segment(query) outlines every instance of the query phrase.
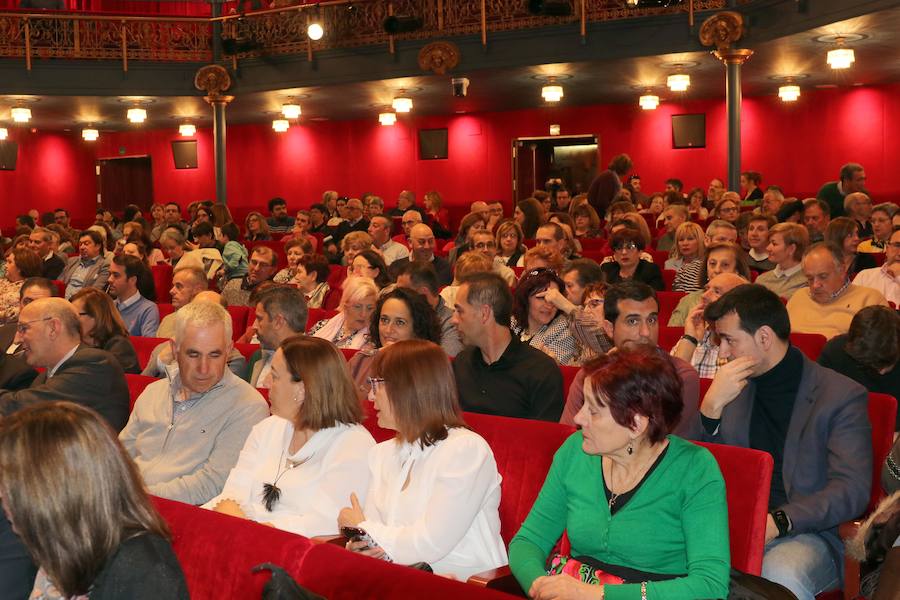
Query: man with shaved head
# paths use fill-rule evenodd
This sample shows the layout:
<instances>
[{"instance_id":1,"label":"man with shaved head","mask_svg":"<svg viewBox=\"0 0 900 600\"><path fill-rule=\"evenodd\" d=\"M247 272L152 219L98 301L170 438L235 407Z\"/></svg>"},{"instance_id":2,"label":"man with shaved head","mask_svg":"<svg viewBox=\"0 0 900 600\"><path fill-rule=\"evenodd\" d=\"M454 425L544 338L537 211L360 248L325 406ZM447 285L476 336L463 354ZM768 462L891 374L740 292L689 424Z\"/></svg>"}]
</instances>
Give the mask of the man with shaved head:
<instances>
[{"instance_id":1,"label":"man with shaved head","mask_svg":"<svg viewBox=\"0 0 900 600\"><path fill-rule=\"evenodd\" d=\"M417 261L433 265L440 286L449 285L452 278L451 269L447 259L434 255L435 237L431 228L426 225L420 223L413 226L410 231L410 243L411 253L410 257L395 261L392 266L392 275L402 270L405 265L412 261Z\"/></svg>"}]
</instances>

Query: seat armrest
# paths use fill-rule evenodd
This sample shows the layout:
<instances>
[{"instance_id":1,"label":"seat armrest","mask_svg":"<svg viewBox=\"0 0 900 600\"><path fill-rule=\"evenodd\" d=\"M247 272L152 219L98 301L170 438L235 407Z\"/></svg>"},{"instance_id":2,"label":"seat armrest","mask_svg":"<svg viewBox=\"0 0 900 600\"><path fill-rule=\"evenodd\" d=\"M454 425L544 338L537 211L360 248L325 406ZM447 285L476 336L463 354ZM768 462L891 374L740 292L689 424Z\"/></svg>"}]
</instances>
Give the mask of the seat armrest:
<instances>
[{"instance_id":1,"label":"seat armrest","mask_svg":"<svg viewBox=\"0 0 900 600\"><path fill-rule=\"evenodd\" d=\"M309 539L314 543L319 544L328 544L337 545L342 547L346 546L348 539L344 536L339 534L337 535L330 535L316 536Z\"/></svg>"},{"instance_id":2,"label":"seat armrest","mask_svg":"<svg viewBox=\"0 0 900 600\"><path fill-rule=\"evenodd\" d=\"M501 591L521 597L526 595L515 578L512 574L509 565L477 573L469 577L466 583Z\"/></svg>"},{"instance_id":3,"label":"seat armrest","mask_svg":"<svg viewBox=\"0 0 900 600\"><path fill-rule=\"evenodd\" d=\"M860 592L861 576L861 564L845 552L844 559L844 600L852 600L858 597ZM841 539L845 541L854 537L857 533L862 523L861 519L844 522L839 525L839 534Z\"/></svg>"}]
</instances>

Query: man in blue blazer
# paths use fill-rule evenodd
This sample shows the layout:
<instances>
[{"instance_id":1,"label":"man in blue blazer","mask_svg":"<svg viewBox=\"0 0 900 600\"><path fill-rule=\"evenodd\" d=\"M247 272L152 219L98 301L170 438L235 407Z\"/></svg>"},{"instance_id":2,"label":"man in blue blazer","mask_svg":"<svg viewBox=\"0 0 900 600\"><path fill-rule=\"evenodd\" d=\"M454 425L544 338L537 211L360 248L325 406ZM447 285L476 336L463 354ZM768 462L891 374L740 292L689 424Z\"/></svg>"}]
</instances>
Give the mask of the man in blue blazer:
<instances>
[{"instance_id":1,"label":"man in blue blazer","mask_svg":"<svg viewBox=\"0 0 900 600\"><path fill-rule=\"evenodd\" d=\"M843 547L837 529L840 523L860 516L868 502L872 473L871 428L867 413L867 391L859 384L808 359L789 342L790 323L786 308L774 293L760 285L747 284L736 287L704 310L704 318L715 326L720 342L719 357L731 361L720 367L702 403L697 437L706 441L753 448L771 453L775 466L771 486L762 576L787 587L801 600L812 599L819 593L841 586Z\"/></svg>"}]
</instances>

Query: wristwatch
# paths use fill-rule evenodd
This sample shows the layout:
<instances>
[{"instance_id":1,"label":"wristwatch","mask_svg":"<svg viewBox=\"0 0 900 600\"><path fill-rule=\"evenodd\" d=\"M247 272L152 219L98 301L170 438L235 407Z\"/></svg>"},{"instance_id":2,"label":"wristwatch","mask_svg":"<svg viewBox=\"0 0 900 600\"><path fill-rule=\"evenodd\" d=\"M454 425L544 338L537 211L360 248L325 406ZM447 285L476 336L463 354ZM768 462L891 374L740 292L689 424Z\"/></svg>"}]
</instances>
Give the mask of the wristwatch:
<instances>
[{"instance_id":1,"label":"wristwatch","mask_svg":"<svg viewBox=\"0 0 900 600\"><path fill-rule=\"evenodd\" d=\"M792 527L791 521L787 515L783 510L775 510L770 513L778 530L778 537L782 537L789 533Z\"/></svg>"},{"instance_id":2,"label":"wristwatch","mask_svg":"<svg viewBox=\"0 0 900 600\"><path fill-rule=\"evenodd\" d=\"M683 334L680 339L683 339L691 343L695 346L699 346L699 342L697 338L691 335L687 334Z\"/></svg>"}]
</instances>

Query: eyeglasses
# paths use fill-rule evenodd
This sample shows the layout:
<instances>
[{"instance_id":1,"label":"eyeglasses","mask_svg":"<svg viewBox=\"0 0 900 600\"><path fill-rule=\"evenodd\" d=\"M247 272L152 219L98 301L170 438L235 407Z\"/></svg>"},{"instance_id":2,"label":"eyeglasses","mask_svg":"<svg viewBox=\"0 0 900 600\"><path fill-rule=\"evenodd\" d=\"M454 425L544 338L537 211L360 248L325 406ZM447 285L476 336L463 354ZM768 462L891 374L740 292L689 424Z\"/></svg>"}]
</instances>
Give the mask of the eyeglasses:
<instances>
[{"instance_id":1,"label":"eyeglasses","mask_svg":"<svg viewBox=\"0 0 900 600\"><path fill-rule=\"evenodd\" d=\"M887 244L887 245L896 250L900 250L900 242L891 242Z\"/></svg>"},{"instance_id":2,"label":"eyeglasses","mask_svg":"<svg viewBox=\"0 0 900 600\"><path fill-rule=\"evenodd\" d=\"M53 317L43 317L45 318L37 319L25 322L19 322L16 327L16 331L20 334L24 335L30 328L30 324L51 320Z\"/></svg>"},{"instance_id":3,"label":"eyeglasses","mask_svg":"<svg viewBox=\"0 0 900 600\"><path fill-rule=\"evenodd\" d=\"M367 380L370 389L372 393L377 393L378 389L385 384L385 379L378 377L368 377Z\"/></svg>"},{"instance_id":4,"label":"eyeglasses","mask_svg":"<svg viewBox=\"0 0 900 600\"><path fill-rule=\"evenodd\" d=\"M411 226L416 224L420 222L416 220L404 220L400 223L404 226Z\"/></svg>"},{"instance_id":5,"label":"eyeglasses","mask_svg":"<svg viewBox=\"0 0 900 600\"><path fill-rule=\"evenodd\" d=\"M637 250L638 246L633 242L624 242L626 243L617 244L612 247L613 251L617 251L615 252L626 250L628 251L633 250Z\"/></svg>"},{"instance_id":6,"label":"eyeglasses","mask_svg":"<svg viewBox=\"0 0 900 600\"><path fill-rule=\"evenodd\" d=\"M737 207L732 206L730 207L721 207L719 210L720 213L733 213L738 211Z\"/></svg>"},{"instance_id":7,"label":"eyeglasses","mask_svg":"<svg viewBox=\"0 0 900 600\"><path fill-rule=\"evenodd\" d=\"M596 309L601 307L605 304L603 299L592 299L585 302L585 307L592 309Z\"/></svg>"},{"instance_id":8,"label":"eyeglasses","mask_svg":"<svg viewBox=\"0 0 900 600\"><path fill-rule=\"evenodd\" d=\"M479 242L475 244L475 248L478 249L491 249L496 247L496 246L495 242L491 241L489 242Z\"/></svg>"}]
</instances>

